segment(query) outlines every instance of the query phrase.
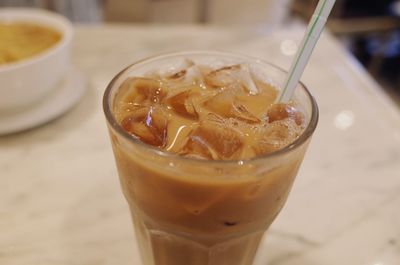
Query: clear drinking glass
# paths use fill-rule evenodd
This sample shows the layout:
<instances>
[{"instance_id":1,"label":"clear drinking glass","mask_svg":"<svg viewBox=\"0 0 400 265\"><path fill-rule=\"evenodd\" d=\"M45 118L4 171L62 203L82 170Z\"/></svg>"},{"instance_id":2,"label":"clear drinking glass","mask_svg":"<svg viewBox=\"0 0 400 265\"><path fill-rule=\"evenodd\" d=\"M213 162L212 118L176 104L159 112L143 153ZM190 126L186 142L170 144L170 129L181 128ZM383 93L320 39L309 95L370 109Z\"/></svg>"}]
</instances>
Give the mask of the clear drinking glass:
<instances>
[{"instance_id":1,"label":"clear drinking glass","mask_svg":"<svg viewBox=\"0 0 400 265\"><path fill-rule=\"evenodd\" d=\"M105 92L103 104L121 184L124 195L129 204L142 259L144 265L251 265L263 234L268 228L283 207L303 158L309 142L317 124L318 110L315 100L304 85L300 83L293 98L304 108L307 124L303 133L295 142L278 151L249 159L230 161L210 161L187 158L163 151L143 143L126 133L118 124L113 115L113 99L122 82L132 76L141 76L150 70L170 68L186 58L200 64L210 65L216 62L227 65L239 63L247 63L261 68L269 78L271 83L278 85L282 84L286 74L283 70L269 63L250 57L228 53L205 51L169 54L150 58L135 63L118 74L110 83Z\"/></svg>"}]
</instances>

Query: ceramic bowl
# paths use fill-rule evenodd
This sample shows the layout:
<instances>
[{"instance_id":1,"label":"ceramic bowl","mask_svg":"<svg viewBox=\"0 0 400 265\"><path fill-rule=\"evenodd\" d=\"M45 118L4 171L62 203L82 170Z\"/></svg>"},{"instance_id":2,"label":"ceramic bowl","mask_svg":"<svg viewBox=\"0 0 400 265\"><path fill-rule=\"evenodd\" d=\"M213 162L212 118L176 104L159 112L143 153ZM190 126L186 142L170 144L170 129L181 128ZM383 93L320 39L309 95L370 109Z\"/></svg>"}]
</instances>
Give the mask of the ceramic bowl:
<instances>
[{"instance_id":1,"label":"ceramic bowl","mask_svg":"<svg viewBox=\"0 0 400 265\"><path fill-rule=\"evenodd\" d=\"M60 41L37 55L17 61L0 65L0 110L12 110L25 107L38 101L53 90L57 88L57 84L64 76L70 66L70 48L73 35L73 28L70 22L62 16L57 14L39 9L23 8L2 8L0 11L0 22L23 22L41 25L54 29L60 32L62 36Z\"/></svg>"}]
</instances>

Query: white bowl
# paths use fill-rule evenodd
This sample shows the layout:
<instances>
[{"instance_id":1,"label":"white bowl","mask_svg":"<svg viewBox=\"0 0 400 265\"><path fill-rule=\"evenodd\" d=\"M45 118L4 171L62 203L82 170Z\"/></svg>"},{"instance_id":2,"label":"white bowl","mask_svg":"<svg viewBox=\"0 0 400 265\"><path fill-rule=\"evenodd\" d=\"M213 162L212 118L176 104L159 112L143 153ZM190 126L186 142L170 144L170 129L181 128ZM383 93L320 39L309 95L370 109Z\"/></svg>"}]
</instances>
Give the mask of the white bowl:
<instances>
[{"instance_id":1,"label":"white bowl","mask_svg":"<svg viewBox=\"0 0 400 265\"><path fill-rule=\"evenodd\" d=\"M57 43L44 51L34 56L15 62L0 65L0 110L12 110L26 106L38 101L46 95L51 90L57 88L56 83L62 79L64 75L70 67L70 46L73 34L73 28L70 22L65 18L57 14L39 9L27 8L2 8L0 11L0 22L24 22L37 24L49 27L59 31L62 35L61 40Z\"/></svg>"}]
</instances>

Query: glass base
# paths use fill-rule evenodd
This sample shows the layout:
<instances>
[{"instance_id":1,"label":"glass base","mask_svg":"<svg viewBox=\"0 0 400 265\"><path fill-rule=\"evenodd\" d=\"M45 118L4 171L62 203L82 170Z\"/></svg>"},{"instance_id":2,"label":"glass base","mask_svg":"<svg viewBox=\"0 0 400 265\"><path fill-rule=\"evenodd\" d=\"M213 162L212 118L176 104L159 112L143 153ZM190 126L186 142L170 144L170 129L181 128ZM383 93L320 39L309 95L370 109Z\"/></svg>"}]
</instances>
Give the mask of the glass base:
<instances>
[{"instance_id":1,"label":"glass base","mask_svg":"<svg viewBox=\"0 0 400 265\"><path fill-rule=\"evenodd\" d=\"M192 239L187 236L182 236L152 228L148 225L137 215L133 215L133 221L140 251L142 259L143 265L252 265L260 241L265 231L259 231L236 237L223 241L219 238L213 240L219 243L211 244L200 243L196 238Z\"/></svg>"}]
</instances>

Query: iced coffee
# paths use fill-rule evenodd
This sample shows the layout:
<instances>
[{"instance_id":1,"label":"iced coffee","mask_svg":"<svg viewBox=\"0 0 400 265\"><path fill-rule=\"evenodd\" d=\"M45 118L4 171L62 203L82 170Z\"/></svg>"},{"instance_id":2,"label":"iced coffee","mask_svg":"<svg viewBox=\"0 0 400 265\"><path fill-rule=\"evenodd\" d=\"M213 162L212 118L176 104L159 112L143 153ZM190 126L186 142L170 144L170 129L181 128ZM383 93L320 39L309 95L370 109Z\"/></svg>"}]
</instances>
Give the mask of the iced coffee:
<instances>
[{"instance_id":1,"label":"iced coffee","mask_svg":"<svg viewBox=\"0 0 400 265\"><path fill-rule=\"evenodd\" d=\"M194 52L168 55L145 60L131 66L119 74L110 84L105 94L104 105L123 192L129 204L144 265L251 265L261 238L281 209L285 202L317 121L317 109L314 101L304 86L300 86L293 100L288 103L276 103L280 82L285 73L273 66L247 57L215 52Z\"/></svg>"}]
</instances>

